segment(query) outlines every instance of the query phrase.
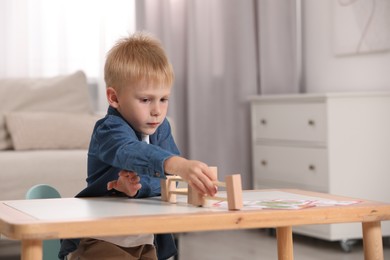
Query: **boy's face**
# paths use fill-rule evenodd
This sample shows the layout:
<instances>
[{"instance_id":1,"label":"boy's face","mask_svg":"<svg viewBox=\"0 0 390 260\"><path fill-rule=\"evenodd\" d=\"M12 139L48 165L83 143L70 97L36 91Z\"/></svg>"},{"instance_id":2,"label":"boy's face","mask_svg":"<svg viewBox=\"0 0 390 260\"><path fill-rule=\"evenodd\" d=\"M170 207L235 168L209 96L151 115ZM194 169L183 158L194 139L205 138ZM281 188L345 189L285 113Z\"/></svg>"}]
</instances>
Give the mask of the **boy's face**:
<instances>
[{"instance_id":1,"label":"boy's face","mask_svg":"<svg viewBox=\"0 0 390 260\"><path fill-rule=\"evenodd\" d=\"M171 86L152 86L142 82L130 87L126 86L118 91L112 88L107 88L107 97L110 105L117 109L119 112L132 127L137 131L143 133L141 134L149 135L153 134L166 117L168 106L168 101L171 90Z\"/></svg>"}]
</instances>

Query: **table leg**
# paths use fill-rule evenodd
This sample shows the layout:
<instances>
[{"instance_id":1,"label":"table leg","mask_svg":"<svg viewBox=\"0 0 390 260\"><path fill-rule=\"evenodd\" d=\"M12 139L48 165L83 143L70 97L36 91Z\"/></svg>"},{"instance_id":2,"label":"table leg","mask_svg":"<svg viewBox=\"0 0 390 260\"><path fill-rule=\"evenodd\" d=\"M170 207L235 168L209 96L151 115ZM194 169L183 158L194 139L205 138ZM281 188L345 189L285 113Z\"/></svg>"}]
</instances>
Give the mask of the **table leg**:
<instances>
[{"instance_id":1,"label":"table leg","mask_svg":"<svg viewBox=\"0 0 390 260\"><path fill-rule=\"evenodd\" d=\"M292 232L292 228L293 227L290 226L286 227L280 227L276 228L277 241L278 255L278 259L281 260L293 260L293 243Z\"/></svg>"},{"instance_id":2,"label":"table leg","mask_svg":"<svg viewBox=\"0 0 390 260\"><path fill-rule=\"evenodd\" d=\"M41 259L43 258L42 243L42 241L40 240L22 240L22 247L21 258L22 260Z\"/></svg>"},{"instance_id":3,"label":"table leg","mask_svg":"<svg viewBox=\"0 0 390 260\"><path fill-rule=\"evenodd\" d=\"M383 248L382 237L381 228L381 224L378 220L377 222L362 222L363 234L364 259L367 260L382 260L384 259Z\"/></svg>"}]
</instances>

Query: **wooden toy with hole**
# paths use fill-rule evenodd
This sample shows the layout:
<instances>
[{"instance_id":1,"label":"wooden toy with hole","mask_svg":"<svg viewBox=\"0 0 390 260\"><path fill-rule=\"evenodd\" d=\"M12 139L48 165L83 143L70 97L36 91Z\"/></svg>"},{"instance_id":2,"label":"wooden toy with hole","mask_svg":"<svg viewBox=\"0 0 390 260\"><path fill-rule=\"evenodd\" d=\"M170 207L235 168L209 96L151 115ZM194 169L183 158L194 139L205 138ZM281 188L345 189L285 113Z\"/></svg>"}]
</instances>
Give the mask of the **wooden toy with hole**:
<instances>
[{"instance_id":1,"label":"wooden toy with hole","mask_svg":"<svg viewBox=\"0 0 390 260\"><path fill-rule=\"evenodd\" d=\"M206 200L210 200L227 201L229 210L237 210L241 209L243 204L242 199L242 193L241 174L233 174L225 177L225 182L215 181L214 184L219 187L225 187L226 191L227 197L221 197L215 196L211 197L200 194L188 184L188 188L177 188L177 182L185 182L181 177L173 175L161 180L161 200L172 203L176 203L176 195L187 195L187 203L196 206L204 206L206 201ZM210 167L211 170L217 178L217 167Z\"/></svg>"}]
</instances>

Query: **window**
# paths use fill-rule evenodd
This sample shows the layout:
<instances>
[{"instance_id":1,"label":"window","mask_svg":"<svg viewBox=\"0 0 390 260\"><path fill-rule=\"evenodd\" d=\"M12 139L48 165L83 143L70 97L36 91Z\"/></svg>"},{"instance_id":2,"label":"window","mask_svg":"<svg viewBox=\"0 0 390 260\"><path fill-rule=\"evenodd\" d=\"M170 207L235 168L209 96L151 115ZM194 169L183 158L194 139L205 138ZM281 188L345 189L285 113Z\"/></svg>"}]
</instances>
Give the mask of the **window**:
<instances>
[{"instance_id":1,"label":"window","mask_svg":"<svg viewBox=\"0 0 390 260\"><path fill-rule=\"evenodd\" d=\"M89 78L98 79L103 77L103 68L106 54L118 38L126 36L135 31L135 0L117 0L113 1L107 0L22 0L1 0L0 5L0 33L1 37L0 50L0 77L39 77L70 73L79 70L83 70Z\"/></svg>"}]
</instances>

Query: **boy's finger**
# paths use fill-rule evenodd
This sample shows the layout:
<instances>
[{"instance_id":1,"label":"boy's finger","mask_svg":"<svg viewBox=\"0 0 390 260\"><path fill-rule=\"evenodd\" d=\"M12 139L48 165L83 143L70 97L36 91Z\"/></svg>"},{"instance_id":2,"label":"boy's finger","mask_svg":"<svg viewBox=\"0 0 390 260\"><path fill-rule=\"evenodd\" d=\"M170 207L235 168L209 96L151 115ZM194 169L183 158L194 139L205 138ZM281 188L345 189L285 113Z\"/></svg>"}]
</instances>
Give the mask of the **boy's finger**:
<instances>
[{"instance_id":1,"label":"boy's finger","mask_svg":"<svg viewBox=\"0 0 390 260\"><path fill-rule=\"evenodd\" d=\"M123 170L119 172L119 176L122 177L129 177L131 178L135 176L138 176L137 173L129 171L127 171Z\"/></svg>"},{"instance_id":2,"label":"boy's finger","mask_svg":"<svg viewBox=\"0 0 390 260\"><path fill-rule=\"evenodd\" d=\"M117 183L117 181L115 180L113 181L111 181L107 183L107 190L110 190L115 188Z\"/></svg>"},{"instance_id":3,"label":"boy's finger","mask_svg":"<svg viewBox=\"0 0 390 260\"><path fill-rule=\"evenodd\" d=\"M139 183L138 183L133 186L133 187L135 191L139 191L137 190L141 189L142 185Z\"/></svg>"},{"instance_id":4,"label":"boy's finger","mask_svg":"<svg viewBox=\"0 0 390 260\"><path fill-rule=\"evenodd\" d=\"M213 196L216 194L217 190L215 186L207 177L203 176L203 179L202 177L192 182L194 188L201 194L206 194L209 196Z\"/></svg>"},{"instance_id":5,"label":"boy's finger","mask_svg":"<svg viewBox=\"0 0 390 260\"><path fill-rule=\"evenodd\" d=\"M199 187L199 185L198 185L193 182L192 183L188 183L200 194L207 194L206 189Z\"/></svg>"},{"instance_id":6,"label":"boy's finger","mask_svg":"<svg viewBox=\"0 0 390 260\"><path fill-rule=\"evenodd\" d=\"M213 196L217 193L217 189L215 185L214 184L210 187L208 187L208 191L207 194L211 196Z\"/></svg>"},{"instance_id":7,"label":"boy's finger","mask_svg":"<svg viewBox=\"0 0 390 260\"><path fill-rule=\"evenodd\" d=\"M140 177L137 175L136 175L132 177L131 176L130 181L132 183L136 183L140 182Z\"/></svg>"},{"instance_id":8,"label":"boy's finger","mask_svg":"<svg viewBox=\"0 0 390 260\"><path fill-rule=\"evenodd\" d=\"M216 194L217 190L216 186L215 185L212 180L208 178L208 177L205 173L198 177L199 178L203 185L204 193L210 196L214 196ZM213 175L212 173L211 175ZM199 187L199 184L198 185Z\"/></svg>"},{"instance_id":9,"label":"boy's finger","mask_svg":"<svg viewBox=\"0 0 390 260\"><path fill-rule=\"evenodd\" d=\"M130 172L123 170L121 170L118 174L118 176L123 177L128 177Z\"/></svg>"},{"instance_id":10,"label":"boy's finger","mask_svg":"<svg viewBox=\"0 0 390 260\"><path fill-rule=\"evenodd\" d=\"M135 172L129 172L129 177L133 179L133 178L138 177L138 174Z\"/></svg>"},{"instance_id":11,"label":"boy's finger","mask_svg":"<svg viewBox=\"0 0 390 260\"><path fill-rule=\"evenodd\" d=\"M207 189L207 194L211 196L214 196L216 194L217 190L217 189L213 182L212 182L208 180L206 187Z\"/></svg>"}]
</instances>

